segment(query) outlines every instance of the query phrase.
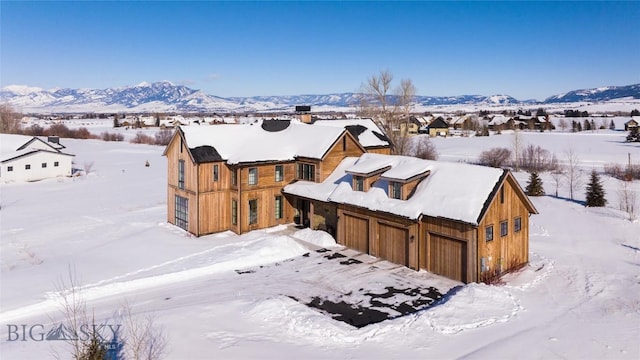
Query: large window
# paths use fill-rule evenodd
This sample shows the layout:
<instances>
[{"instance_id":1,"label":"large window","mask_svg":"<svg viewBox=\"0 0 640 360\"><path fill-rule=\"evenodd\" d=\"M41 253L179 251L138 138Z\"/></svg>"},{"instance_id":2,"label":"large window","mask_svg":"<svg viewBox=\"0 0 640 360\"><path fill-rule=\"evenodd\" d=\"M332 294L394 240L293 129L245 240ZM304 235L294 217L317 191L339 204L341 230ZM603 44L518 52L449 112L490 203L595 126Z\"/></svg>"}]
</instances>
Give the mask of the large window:
<instances>
[{"instance_id":1,"label":"large window","mask_svg":"<svg viewBox=\"0 0 640 360\"><path fill-rule=\"evenodd\" d=\"M178 165L178 186L180 189L184 189L185 178L184 174L185 168L185 164L184 160L179 160Z\"/></svg>"},{"instance_id":2,"label":"large window","mask_svg":"<svg viewBox=\"0 0 640 360\"><path fill-rule=\"evenodd\" d=\"M258 181L258 169L256 168L249 168L248 173L248 184L251 185L257 185Z\"/></svg>"},{"instance_id":3,"label":"large window","mask_svg":"<svg viewBox=\"0 0 640 360\"><path fill-rule=\"evenodd\" d=\"M521 231L521 219L522 218L518 217L514 219L514 232L518 232Z\"/></svg>"},{"instance_id":4,"label":"large window","mask_svg":"<svg viewBox=\"0 0 640 360\"><path fill-rule=\"evenodd\" d=\"M281 196L275 196L275 218L278 219L282 219L283 217L283 197Z\"/></svg>"},{"instance_id":5,"label":"large window","mask_svg":"<svg viewBox=\"0 0 640 360\"><path fill-rule=\"evenodd\" d=\"M402 184L398 182L390 182L390 187L389 191L390 191L389 195L391 198L398 199L402 199L401 188L402 190Z\"/></svg>"},{"instance_id":6,"label":"large window","mask_svg":"<svg viewBox=\"0 0 640 360\"><path fill-rule=\"evenodd\" d=\"M361 176L353 176L354 188L355 191L364 191L364 178Z\"/></svg>"},{"instance_id":7,"label":"large window","mask_svg":"<svg viewBox=\"0 0 640 360\"><path fill-rule=\"evenodd\" d=\"M485 241L487 241L488 242L493 240L493 225L490 225L485 228Z\"/></svg>"},{"instance_id":8,"label":"large window","mask_svg":"<svg viewBox=\"0 0 640 360\"><path fill-rule=\"evenodd\" d=\"M219 180L219 165L215 164L213 166L213 181L216 182Z\"/></svg>"},{"instance_id":9,"label":"large window","mask_svg":"<svg viewBox=\"0 0 640 360\"><path fill-rule=\"evenodd\" d=\"M315 181L315 165L311 164L303 163L298 163L297 166L297 176L295 176L299 179L311 181Z\"/></svg>"},{"instance_id":10,"label":"large window","mask_svg":"<svg viewBox=\"0 0 640 360\"><path fill-rule=\"evenodd\" d=\"M282 165L276 165L275 168L275 180L276 182L280 182L283 181L284 177L284 170Z\"/></svg>"},{"instance_id":11,"label":"large window","mask_svg":"<svg viewBox=\"0 0 640 360\"><path fill-rule=\"evenodd\" d=\"M179 227L188 230L188 199L175 195L175 224Z\"/></svg>"},{"instance_id":12,"label":"large window","mask_svg":"<svg viewBox=\"0 0 640 360\"><path fill-rule=\"evenodd\" d=\"M237 206L237 200L233 199L232 198L231 211L231 217L232 225L237 225L237 211L238 213Z\"/></svg>"},{"instance_id":13,"label":"large window","mask_svg":"<svg viewBox=\"0 0 640 360\"><path fill-rule=\"evenodd\" d=\"M508 220L503 220L505 221L501 221L500 226L500 233L501 237L507 236L508 234Z\"/></svg>"},{"instance_id":14,"label":"large window","mask_svg":"<svg viewBox=\"0 0 640 360\"><path fill-rule=\"evenodd\" d=\"M258 203L257 199L252 199L254 200L249 200L249 224L257 224L258 218Z\"/></svg>"}]
</instances>

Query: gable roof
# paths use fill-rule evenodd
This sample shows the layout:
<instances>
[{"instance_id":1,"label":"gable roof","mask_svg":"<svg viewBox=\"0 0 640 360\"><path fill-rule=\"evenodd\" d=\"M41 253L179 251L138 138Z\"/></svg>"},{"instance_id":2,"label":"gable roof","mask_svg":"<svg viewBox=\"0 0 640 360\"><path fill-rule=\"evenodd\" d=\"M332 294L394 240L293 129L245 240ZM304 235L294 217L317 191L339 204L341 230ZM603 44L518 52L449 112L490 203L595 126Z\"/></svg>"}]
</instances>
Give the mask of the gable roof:
<instances>
[{"instance_id":1,"label":"gable roof","mask_svg":"<svg viewBox=\"0 0 640 360\"><path fill-rule=\"evenodd\" d=\"M47 142L37 137L11 134L0 134L0 162L6 162L38 152L45 152L67 156L73 156L75 155L64 153Z\"/></svg>"},{"instance_id":2,"label":"gable roof","mask_svg":"<svg viewBox=\"0 0 640 360\"><path fill-rule=\"evenodd\" d=\"M344 128L326 127L318 127L308 124L277 120L260 122L249 124L225 124L206 126L191 126L179 127L179 132L189 150L194 161L198 163L216 161L225 161L230 164L272 161L284 161L293 160L297 157L304 157L314 159L322 159L327 152L346 131Z\"/></svg>"},{"instance_id":3,"label":"gable roof","mask_svg":"<svg viewBox=\"0 0 640 360\"><path fill-rule=\"evenodd\" d=\"M506 170L475 165L425 160L412 157L366 153L358 158L350 157L345 159L323 183L314 183L306 181L300 181L286 186L283 191L290 194L321 201L348 204L376 211L380 211L416 220L422 215L450 219L478 225L486 210L486 203L494 197L496 189L508 176ZM388 197L388 179L409 178L421 174L427 175L417 186L412 196L406 200L393 199ZM355 191L351 187L352 176L349 172L366 171L384 167L389 167L367 192ZM531 208L532 212L536 214L535 208Z\"/></svg>"},{"instance_id":4,"label":"gable roof","mask_svg":"<svg viewBox=\"0 0 640 360\"><path fill-rule=\"evenodd\" d=\"M314 125L323 126L329 126L333 127L346 128L362 146L366 148L371 147L383 147L390 146L391 142L384 134L384 132L374 123L372 119L366 118L357 118L355 119L320 120L315 120Z\"/></svg>"},{"instance_id":5,"label":"gable roof","mask_svg":"<svg viewBox=\"0 0 640 360\"><path fill-rule=\"evenodd\" d=\"M442 117L439 117L435 119L427 126L430 128L448 128L449 126Z\"/></svg>"}]
</instances>

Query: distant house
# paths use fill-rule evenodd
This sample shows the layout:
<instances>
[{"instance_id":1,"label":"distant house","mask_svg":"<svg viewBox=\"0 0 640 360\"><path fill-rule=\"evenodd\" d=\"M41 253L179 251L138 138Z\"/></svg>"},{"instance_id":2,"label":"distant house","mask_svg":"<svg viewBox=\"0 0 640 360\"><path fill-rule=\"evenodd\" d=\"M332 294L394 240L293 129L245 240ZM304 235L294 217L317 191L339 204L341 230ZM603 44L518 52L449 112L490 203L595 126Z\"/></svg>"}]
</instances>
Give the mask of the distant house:
<instances>
[{"instance_id":1,"label":"distant house","mask_svg":"<svg viewBox=\"0 0 640 360\"><path fill-rule=\"evenodd\" d=\"M640 121L640 117L631 117L633 118L624 123L624 127L625 131L630 131L635 128L637 129L639 127Z\"/></svg>"},{"instance_id":2,"label":"distant house","mask_svg":"<svg viewBox=\"0 0 640 360\"><path fill-rule=\"evenodd\" d=\"M437 117L430 122L428 126L428 133L430 137L443 136L445 137L449 135L449 124L445 121L443 117Z\"/></svg>"},{"instance_id":3,"label":"distant house","mask_svg":"<svg viewBox=\"0 0 640 360\"><path fill-rule=\"evenodd\" d=\"M505 272L528 262L529 215L538 213L511 173L506 170L463 164L431 161L410 157L374 154L364 154L359 157L346 158L327 179L320 183L301 180L285 187L283 192L297 201L309 201L310 227L334 230L337 242L351 248L416 270L422 269L463 282L475 282L490 274Z\"/></svg>"},{"instance_id":4,"label":"distant house","mask_svg":"<svg viewBox=\"0 0 640 360\"><path fill-rule=\"evenodd\" d=\"M316 120L313 124L316 126L328 126L344 128L358 141L367 152L385 154L390 154L391 150L391 141L377 125L369 118L355 118L353 119L319 120Z\"/></svg>"},{"instance_id":5,"label":"distant house","mask_svg":"<svg viewBox=\"0 0 640 360\"><path fill-rule=\"evenodd\" d=\"M33 181L66 176L71 176L72 170L72 160L74 155L62 152L65 147L61 145L57 137L49 137L46 141L38 137L31 137L19 135L0 134L0 148L1 152L0 159L0 181L5 183L12 182Z\"/></svg>"}]
</instances>

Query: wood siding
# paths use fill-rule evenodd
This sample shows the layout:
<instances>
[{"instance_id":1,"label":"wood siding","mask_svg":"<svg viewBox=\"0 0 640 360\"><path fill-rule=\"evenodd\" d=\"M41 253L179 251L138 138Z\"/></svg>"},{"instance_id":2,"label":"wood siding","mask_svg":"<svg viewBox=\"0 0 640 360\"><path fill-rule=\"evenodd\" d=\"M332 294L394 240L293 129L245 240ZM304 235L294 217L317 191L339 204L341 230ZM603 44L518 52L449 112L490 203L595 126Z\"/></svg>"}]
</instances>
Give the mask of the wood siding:
<instances>
[{"instance_id":1,"label":"wood siding","mask_svg":"<svg viewBox=\"0 0 640 360\"><path fill-rule=\"evenodd\" d=\"M324 181L337 167L345 157L358 157L365 152L356 140L346 131L333 145L323 158L319 170L320 170L318 182Z\"/></svg>"},{"instance_id":2,"label":"wood siding","mask_svg":"<svg viewBox=\"0 0 640 360\"><path fill-rule=\"evenodd\" d=\"M377 154L390 155L391 153L391 148L388 146L384 146L386 147L367 147L366 150L367 153L373 153Z\"/></svg>"},{"instance_id":3,"label":"wood siding","mask_svg":"<svg viewBox=\"0 0 640 360\"><path fill-rule=\"evenodd\" d=\"M524 203L518 196L517 186L513 177L509 174L502 185L503 196L501 200L501 189L498 190L478 227L478 256L477 273L482 273L481 262L484 261L487 267L484 271L492 271L497 270L504 271L514 266L520 265L528 262L529 212ZM487 226L493 226L493 241L487 241L485 230ZM501 236L500 226L501 221L507 221L507 236ZM516 218L521 218L521 228L520 232L514 232L514 223Z\"/></svg>"},{"instance_id":4,"label":"wood siding","mask_svg":"<svg viewBox=\"0 0 640 360\"><path fill-rule=\"evenodd\" d=\"M415 269L418 265L418 246L419 228L418 223L398 216L382 213L347 205L340 204L337 213L338 221L337 242L348 247Z\"/></svg>"},{"instance_id":5,"label":"wood siding","mask_svg":"<svg viewBox=\"0 0 640 360\"><path fill-rule=\"evenodd\" d=\"M456 276L458 281L469 282L476 281L477 275L475 271L476 255L476 240L477 232L475 226L460 222L442 218L424 217L421 223L422 229L420 233L421 237L419 243L419 268L448 277ZM464 270L464 274L458 276L460 269Z\"/></svg>"}]
</instances>

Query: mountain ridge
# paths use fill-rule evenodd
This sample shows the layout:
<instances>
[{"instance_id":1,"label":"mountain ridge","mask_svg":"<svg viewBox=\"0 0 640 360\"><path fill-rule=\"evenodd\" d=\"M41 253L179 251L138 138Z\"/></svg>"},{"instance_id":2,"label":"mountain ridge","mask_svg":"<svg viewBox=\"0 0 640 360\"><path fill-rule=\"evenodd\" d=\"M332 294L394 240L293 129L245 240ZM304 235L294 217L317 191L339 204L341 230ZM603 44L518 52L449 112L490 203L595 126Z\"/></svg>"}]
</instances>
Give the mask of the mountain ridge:
<instances>
[{"instance_id":1,"label":"mountain ridge","mask_svg":"<svg viewBox=\"0 0 640 360\"><path fill-rule=\"evenodd\" d=\"M79 89L63 88L45 89L23 85L9 85L0 89L0 100L28 112L142 112L165 111L205 112L233 112L292 111L296 105L310 105L316 108L355 108L363 96L357 93L308 94L281 96L223 97L207 94L203 91L165 81L151 83L143 82L133 86L101 89ZM597 88L575 90L549 97L542 101L519 100L507 95L488 95L431 96L417 95L414 99L415 106L464 105L476 105L481 106L551 104L575 102L601 102L623 98L640 99L640 84L622 86L609 86Z\"/></svg>"}]
</instances>

